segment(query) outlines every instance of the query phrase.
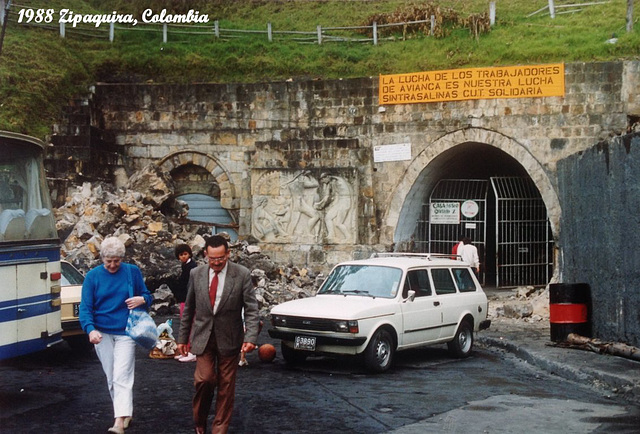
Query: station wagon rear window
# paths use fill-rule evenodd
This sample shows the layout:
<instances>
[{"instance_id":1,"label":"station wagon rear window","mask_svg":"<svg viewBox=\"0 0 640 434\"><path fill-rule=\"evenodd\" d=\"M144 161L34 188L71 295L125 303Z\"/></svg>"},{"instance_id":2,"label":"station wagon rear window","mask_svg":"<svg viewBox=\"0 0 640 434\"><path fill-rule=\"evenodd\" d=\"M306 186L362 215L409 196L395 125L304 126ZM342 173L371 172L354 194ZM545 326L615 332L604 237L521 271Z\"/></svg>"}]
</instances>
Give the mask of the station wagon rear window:
<instances>
[{"instance_id":1,"label":"station wagon rear window","mask_svg":"<svg viewBox=\"0 0 640 434\"><path fill-rule=\"evenodd\" d=\"M323 294L337 294L365 296L387 298L394 298L397 293L399 284L402 277L402 270L397 268L392 267L365 265L342 265L335 268L328 277L318 292L318 295Z\"/></svg>"}]
</instances>

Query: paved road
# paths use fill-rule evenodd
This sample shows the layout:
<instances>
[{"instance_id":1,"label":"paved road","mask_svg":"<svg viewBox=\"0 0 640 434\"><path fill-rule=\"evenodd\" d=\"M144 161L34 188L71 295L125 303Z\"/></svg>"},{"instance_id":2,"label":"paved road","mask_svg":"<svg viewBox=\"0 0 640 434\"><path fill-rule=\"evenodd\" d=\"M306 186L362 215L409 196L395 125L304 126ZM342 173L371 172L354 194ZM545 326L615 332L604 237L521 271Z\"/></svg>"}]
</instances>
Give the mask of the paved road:
<instances>
[{"instance_id":1,"label":"paved road","mask_svg":"<svg viewBox=\"0 0 640 434\"><path fill-rule=\"evenodd\" d=\"M232 427L233 433L350 433L509 432L581 433L590 432L636 432L640 422L640 410L626 403L602 396L599 392L531 368L508 354L489 348L477 347L473 357L463 360L451 359L444 345L398 354L395 367L387 374L367 375L354 360L310 359L299 367L293 368L286 365L279 355L273 363L261 363L255 353L249 355L250 366L240 368L236 406ZM5 433L92 433L105 432L112 422L111 406L100 364L93 353L76 355L65 344L36 355L0 364L0 432ZM137 355L134 423L127 433L192 433L190 407L194 364L148 358L147 353L139 348ZM259 343L273 342L264 330Z\"/></svg>"}]
</instances>

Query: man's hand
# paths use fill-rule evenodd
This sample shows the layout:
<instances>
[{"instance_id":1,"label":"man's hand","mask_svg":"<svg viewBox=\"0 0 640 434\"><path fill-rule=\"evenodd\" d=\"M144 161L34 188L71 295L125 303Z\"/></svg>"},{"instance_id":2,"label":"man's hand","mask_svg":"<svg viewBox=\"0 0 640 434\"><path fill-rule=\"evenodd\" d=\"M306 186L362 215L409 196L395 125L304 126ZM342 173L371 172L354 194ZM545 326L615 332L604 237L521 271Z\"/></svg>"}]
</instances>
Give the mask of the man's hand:
<instances>
[{"instance_id":1,"label":"man's hand","mask_svg":"<svg viewBox=\"0 0 640 434\"><path fill-rule=\"evenodd\" d=\"M256 345L252 343L248 342L244 342L242 346L241 351L245 353L249 353L253 351L256 347Z\"/></svg>"},{"instance_id":2,"label":"man's hand","mask_svg":"<svg viewBox=\"0 0 640 434\"><path fill-rule=\"evenodd\" d=\"M190 349L190 345L188 344L177 344L177 350L180 355L185 356L187 355Z\"/></svg>"}]
</instances>

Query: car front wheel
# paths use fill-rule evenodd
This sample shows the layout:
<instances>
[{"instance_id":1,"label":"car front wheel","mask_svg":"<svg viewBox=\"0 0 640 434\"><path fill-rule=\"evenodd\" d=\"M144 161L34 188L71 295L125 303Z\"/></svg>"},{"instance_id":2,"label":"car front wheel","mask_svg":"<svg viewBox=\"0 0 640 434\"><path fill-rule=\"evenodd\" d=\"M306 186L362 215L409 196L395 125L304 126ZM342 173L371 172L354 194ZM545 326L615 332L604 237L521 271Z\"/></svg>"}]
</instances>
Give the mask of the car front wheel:
<instances>
[{"instance_id":1,"label":"car front wheel","mask_svg":"<svg viewBox=\"0 0 640 434\"><path fill-rule=\"evenodd\" d=\"M462 358L468 357L471 353L473 346L473 330L468 321L463 321L460 325L452 341L448 343L448 349L455 357Z\"/></svg>"},{"instance_id":2,"label":"car front wheel","mask_svg":"<svg viewBox=\"0 0 640 434\"><path fill-rule=\"evenodd\" d=\"M372 372L378 373L383 372L389 369L392 363L395 349L394 341L390 333L384 329L380 329L374 334L364 352L364 361L367 369Z\"/></svg>"}]
</instances>

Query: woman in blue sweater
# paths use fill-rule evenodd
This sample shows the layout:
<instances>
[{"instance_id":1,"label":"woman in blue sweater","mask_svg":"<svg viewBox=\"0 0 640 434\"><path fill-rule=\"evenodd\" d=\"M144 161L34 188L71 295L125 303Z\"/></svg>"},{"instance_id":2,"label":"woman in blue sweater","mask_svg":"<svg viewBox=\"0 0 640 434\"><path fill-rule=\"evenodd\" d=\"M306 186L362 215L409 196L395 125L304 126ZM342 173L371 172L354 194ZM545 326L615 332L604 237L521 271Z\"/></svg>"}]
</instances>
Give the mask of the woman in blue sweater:
<instances>
[{"instance_id":1,"label":"woman in blue sweater","mask_svg":"<svg viewBox=\"0 0 640 434\"><path fill-rule=\"evenodd\" d=\"M83 283L79 317L82 328L89 335L89 341L95 345L96 352L106 376L109 390L113 404L115 421L113 426L107 430L111 433L123 434L131 419L133 408L133 392L135 357L135 342L125 332L129 310L145 305L150 306L153 299L144 282L141 271L137 266L122 262L125 252L125 247L122 241L116 237L108 237L101 244L100 253L103 264L94 268L88 272Z\"/></svg>"}]
</instances>

